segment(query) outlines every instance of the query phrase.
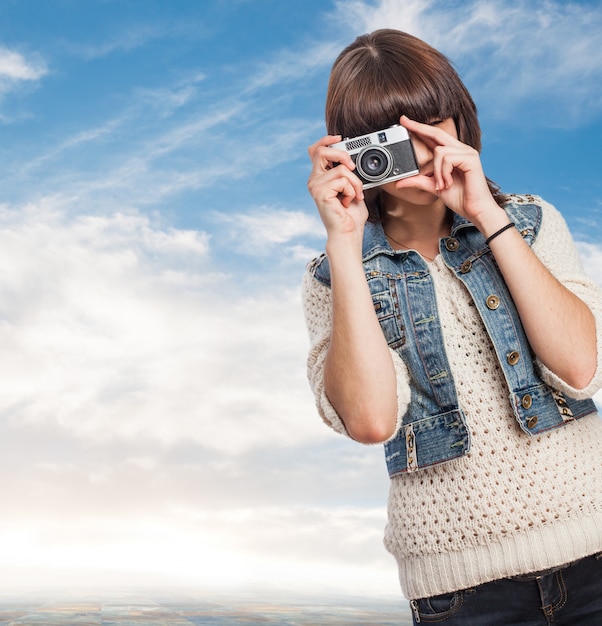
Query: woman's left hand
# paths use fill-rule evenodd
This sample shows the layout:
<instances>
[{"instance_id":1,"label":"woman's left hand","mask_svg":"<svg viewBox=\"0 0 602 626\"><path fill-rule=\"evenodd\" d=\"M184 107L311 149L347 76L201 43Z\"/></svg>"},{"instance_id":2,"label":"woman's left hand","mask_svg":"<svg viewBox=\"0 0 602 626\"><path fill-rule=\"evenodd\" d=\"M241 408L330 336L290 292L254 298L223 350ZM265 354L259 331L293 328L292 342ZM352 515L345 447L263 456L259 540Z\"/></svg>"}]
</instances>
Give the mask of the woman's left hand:
<instances>
[{"instance_id":1,"label":"woman's left hand","mask_svg":"<svg viewBox=\"0 0 602 626\"><path fill-rule=\"evenodd\" d=\"M396 188L418 187L437 196L453 211L465 217L478 226L487 213L499 208L490 191L482 166L478 151L463 143L450 133L435 125L423 124L402 116L400 122L412 135L416 145L420 141L432 156L431 162L421 163L421 173L417 176L403 179L395 184ZM426 168L432 171L422 172ZM421 152L417 145L417 152Z\"/></svg>"}]
</instances>

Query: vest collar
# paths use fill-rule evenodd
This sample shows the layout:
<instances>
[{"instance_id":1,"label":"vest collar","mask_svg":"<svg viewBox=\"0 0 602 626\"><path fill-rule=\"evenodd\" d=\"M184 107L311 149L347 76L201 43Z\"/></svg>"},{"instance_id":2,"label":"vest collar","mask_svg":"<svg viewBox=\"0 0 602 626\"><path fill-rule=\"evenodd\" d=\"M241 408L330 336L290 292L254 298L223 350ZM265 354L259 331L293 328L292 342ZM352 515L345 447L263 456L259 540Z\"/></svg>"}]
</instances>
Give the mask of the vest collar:
<instances>
[{"instance_id":1,"label":"vest collar","mask_svg":"<svg viewBox=\"0 0 602 626\"><path fill-rule=\"evenodd\" d=\"M378 255L383 254L391 257L400 254L406 254L406 252L397 252L392 249L385 234L381 222L369 222L365 223L362 252L363 261L366 261ZM454 212L451 228L451 236L454 237L463 229L467 227L474 227L470 221Z\"/></svg>"}]
</instances>

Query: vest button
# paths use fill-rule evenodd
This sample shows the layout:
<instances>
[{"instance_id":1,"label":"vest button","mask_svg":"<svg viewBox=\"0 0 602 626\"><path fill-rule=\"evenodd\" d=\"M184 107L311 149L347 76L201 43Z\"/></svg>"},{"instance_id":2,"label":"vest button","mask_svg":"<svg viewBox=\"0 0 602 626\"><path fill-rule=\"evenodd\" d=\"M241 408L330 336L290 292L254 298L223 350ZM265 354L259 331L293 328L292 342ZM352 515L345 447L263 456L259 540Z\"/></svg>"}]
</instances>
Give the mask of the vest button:
<instances>
[{"instance_id":1,"label":"vest button","mask_svg":"<svg viewBox=\"0 0 602 626\"><path fill-rule=\"evenodd\" d=\"M516 351L511 351L507 356L507 361L509 364L513 366L517 364L520 358L520 354Z\"/></svg>"},{"instance_id":2,"label":"vest button","mask_svg":"<svg viewBox=\"0 0 602 626\"><path fill-rule=\"evenodd\" d=\"M491 295L487 297L486 301L486 305L490 310L494 310L498 308L500 304L500 300L498 296L494 295Z\"/></svg>"},{"instance_id":3,"label":"vest button","mask_svg":"<svg viewBox=\"0 0 602 626\"><path fill-rule=\"evenodd\" d=\"M529 393L522 397L521 403L523 408L527 410L532 407L532 397Z\"/></svg>"},{"instance_id":4,"label":"vest button","mask_svg":"<svg viewBox=\"0 0 602 626\"><path fill-rule=\"evenodd\" d=\"M445 245L447 250L452 252L458 250L459 246L459 244L458 240L452 237L450 237L446 239Z\"/></svg>"},{"instance_id":5,"label":"vest button","mask_svg":"<svg viewBox=\"0 0 602 626\"><path fill-rule=\"evenodd\" d=\"M527 421L527 428L532 429L537 425L538 421L538 416L534 415L534 416L529 417Z\"/></svg>"},{"instance_id":6,"label":"vest button","mask_svg":"<svg viewBox=\"0 0 602 626\"><path fill-rule=\"evenodd\" d=\"M465 274L471 271L472 267L472 263L471 260L465 260L462 264L460 268L461 273Z\"/></svg>"}]
</instances>

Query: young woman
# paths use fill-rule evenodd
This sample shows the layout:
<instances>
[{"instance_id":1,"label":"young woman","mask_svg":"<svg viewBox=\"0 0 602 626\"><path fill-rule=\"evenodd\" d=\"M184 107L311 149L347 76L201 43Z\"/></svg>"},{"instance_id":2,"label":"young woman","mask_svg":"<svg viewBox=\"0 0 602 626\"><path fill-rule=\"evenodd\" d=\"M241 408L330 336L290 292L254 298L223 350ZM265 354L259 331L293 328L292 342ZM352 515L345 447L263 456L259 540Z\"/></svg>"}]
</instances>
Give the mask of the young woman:
<instances>
[{"instance_id":1,"label":"young woman","mask_svg":"<svg viewBox=\"0 0 602 626\"><path fill-rule=\"evenodd\" d=\"M326 102L327 135L308 149L313 164L308 186L327 231L326 253L309 264L304 283L304 306L311 342L307 369L319 412L328 425L362 443L383 442L391 483L385 545L397 560L402 590L410 601L415 622L457 625L602 623L602 423L590 398L602 385L602 293L585 275L563 218L551 205L535 196L506 196L484 175L480 160L480 132L474 102L448 60L426 43L396 30L381 30L358 38L339 55L332 69ZM420 174L364 190L350 155L330 146L337 141L385 129L398 123L410 132Z\"/></svg>"}]
</instances>

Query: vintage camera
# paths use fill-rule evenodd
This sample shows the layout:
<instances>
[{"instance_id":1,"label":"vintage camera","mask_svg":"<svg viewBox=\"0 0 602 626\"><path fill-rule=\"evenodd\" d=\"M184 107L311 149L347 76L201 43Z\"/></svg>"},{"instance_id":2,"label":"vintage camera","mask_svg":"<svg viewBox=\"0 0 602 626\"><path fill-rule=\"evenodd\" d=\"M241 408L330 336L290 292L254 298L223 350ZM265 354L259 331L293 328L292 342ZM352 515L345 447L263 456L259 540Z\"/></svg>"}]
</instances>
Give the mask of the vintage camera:
<instances>
[{"instance_id":1,"label":"vintage camera","mask_svg":"<svg viewBox=\"0 0 602 626\"><path fill-rule=\"evenodd\" d=\"M340 142L331 145L330 147L348 152L356 165L354 172L363 182L363 188L366 189L418 174L419 170L414 151L408 132L403 126L395 125L387 129L352 138L347 138Z\"/></svg>"}]
</instances>

